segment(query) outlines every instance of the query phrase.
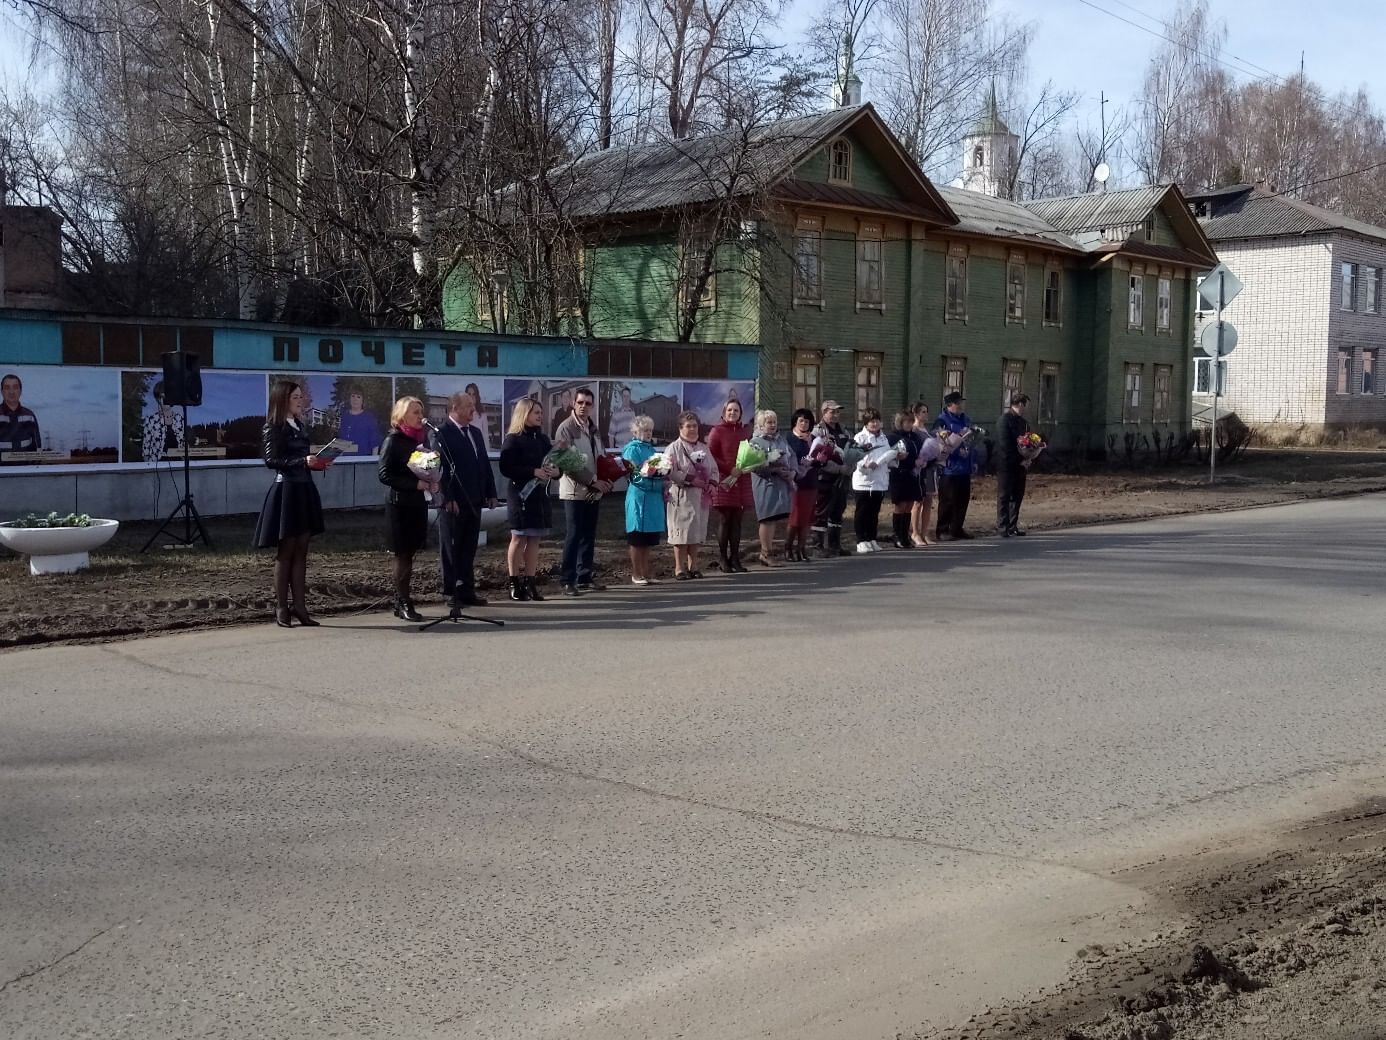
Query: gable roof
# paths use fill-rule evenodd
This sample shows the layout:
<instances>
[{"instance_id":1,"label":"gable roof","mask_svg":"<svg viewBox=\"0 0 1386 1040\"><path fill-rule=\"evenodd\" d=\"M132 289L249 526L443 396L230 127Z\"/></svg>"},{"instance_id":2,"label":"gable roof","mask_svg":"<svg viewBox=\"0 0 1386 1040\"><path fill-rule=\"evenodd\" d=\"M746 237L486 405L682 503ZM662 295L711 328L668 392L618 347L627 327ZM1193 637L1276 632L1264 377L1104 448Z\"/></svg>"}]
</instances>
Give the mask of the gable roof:
<instances>
[{"instance_id":1,"label":"gable roof","mask_svg":"<svg viewBox=\"0 0 1386 1040\"><path fill-rule=\"evenodd\" d=\"M1203 229L1190 213L1186 201L1175 184L1164 184L1107 192L1094 192L1025 202L1025 207L1061 231L1073 237L1087 252L1106 254L1125 252L1197 266L1205 264L1211 269L1218 261L1215 249ZM1172 222L1183 248L1162 246L1133 239L1134 232L1157 208Z\"/></svg>"},{"instance_id":2,"label":"gable roof","mask_svg":"<svg viewBox=\"0 0 1386 1040\"><path fill-rule=\"evenodd\" d=\"M941 193L959 219L953 230L991 237L1001 237L1041 244L1076 253L1086 252L1079 243L1053 226L1025 205L978 192L951 187L940 188Z\"/></svg>"},{"instance_id":3,"label":"gable roof","mask_svg":"<svg viewBox=\"0 0 1386 1040\"><path fill-rule=\"evenodd\" d=\"M1259 186L1243 184L1189 194L1189 203L1210 202L1211 215L1198 220L1208 238L1214 241L1240 240L1267 237L1289 237L1340 231L1378 240L1386 240L1386 228L1355 219L1286 195L1277 194Z\"/></svg>"},{"instance_id":4,"label":"gable roof","mask_svg":"<svg viewBox=\"0 0 1386 1040\"><path fill-rule=\"evenodd\" d=\"M569 181L572 216L589 219L650 213L774 190L782 182L792 181L795 168L825 144L850 131L867 148L897 186L907 207L901 211L894 199L849 189L839 204L884 208L945 225L957 220L940 195L900 145L869 103L761 125L744 132L726 131L687 139L594 153L571 164L557 179ZM788 189L792 198L813 190L801 186L808 182L794 180L798 187Z\"/></svg>"}]
</instances>

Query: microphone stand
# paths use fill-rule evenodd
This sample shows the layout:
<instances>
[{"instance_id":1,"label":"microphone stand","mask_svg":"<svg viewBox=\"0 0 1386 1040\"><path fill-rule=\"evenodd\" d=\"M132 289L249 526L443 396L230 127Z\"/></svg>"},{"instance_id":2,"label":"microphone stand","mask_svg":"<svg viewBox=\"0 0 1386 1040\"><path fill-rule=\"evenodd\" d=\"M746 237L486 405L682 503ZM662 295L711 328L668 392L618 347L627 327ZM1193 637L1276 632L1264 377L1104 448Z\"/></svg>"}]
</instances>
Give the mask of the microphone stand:
<instances>
[{"instance_id":1,"label":"microphone stand","mask_svg":"<svg viewBox=\"0 0 1386 1040\"><path fill-rule=\"evenodd\" d=\"M443 623L461 624L468 621L486 624L498 627L504 627L504 621L463 613L456 601L457 588L455 587L450 592L450 607L447 615L426 622L418 627L417 631L423 632ZM425 427L432 430L439 451L447 465L449 479L457 481L457 469L442 430L425 420ZM446 497L440 490L439 518L438 523L440 543L444 535L444 523L442 515L446 510ZM468 511L476 516L479 530L481 518L480 512L473 506L464 493L462 497Z\"/></svg>"}]
</instances>

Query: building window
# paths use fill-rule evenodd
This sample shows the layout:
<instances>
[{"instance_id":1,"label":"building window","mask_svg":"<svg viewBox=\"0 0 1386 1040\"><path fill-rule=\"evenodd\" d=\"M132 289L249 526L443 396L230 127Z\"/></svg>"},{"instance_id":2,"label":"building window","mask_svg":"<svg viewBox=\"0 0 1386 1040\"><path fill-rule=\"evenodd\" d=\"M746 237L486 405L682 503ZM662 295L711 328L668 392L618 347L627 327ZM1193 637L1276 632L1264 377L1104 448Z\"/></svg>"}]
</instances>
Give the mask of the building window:
<instances>
[{"instance_id":1,"label":"building window","mask_svg":"<svg viewBox=\"0 0 1386 1040\"><path fill-rule=\"evenodd\" d=\"M1025 311L1025 280L1026 266L1023 254L1013 254L1008 258L1007 273L1007 320L1011 322L1023 322Z\"/></svg>"},{"instance_id":2,"label":"building window","mask_svg":"<svg viewBox=\"0 0 1386 1040\"><path fill-rule=\"evenodd\" d=\"M1350 263L1341 263L1341 288L1340 309L1346 311L1353 311L1357 310L1356 288L1358 276L1358 265Z\"/></svg>"},{"instance_id":3,"label":"building window","mask_svg":"<svg viewBox=\"0 0 1386 1040\"><path fill-rule=\"evenodd\" d=\"M1062 273L1060 269L1054 268L1047 268L1045 272L1044 307L1044 322L1049 325L1058 325L1061 321L1061 301Z\"/></svg>"},{"instance_id":4,"label":"building window","mask_svg":"<svg viewBox=\"0 0 1386 1040\"><path fill-rule=\"evenodd\" d=\"M1381 313L1382 307L1382 268L1376 267L1367 268L1365 283L1365 295L1364 310L1368 313Z\"/></svg>"},{"instance_id":5,"label":"building window","mask_svg":"<svg viewBox=\"0 0 1386 1040\"><path fill-rule=\"evenodd\" d=\"M1153 421L1157 423L1167 423L1170 419L1170 408L1172 396L1173 367L1166 365L1155 365L1153 371L1152 385L1153 397Z\"/></svg>"},{"instance_id":6,"label":"building window","mask_svg":"<svg viewBox=\"0 0 1386 1040\"><path fill-rule=\"evenodd\" d=\"M794 248L795 263L794 270L794 298L796 303L822 304L822 268L821 263L822 219L811 217L800 217L797 223Z\"/></svg>"},{"instance_id":7,"label":"building window","mask_svg":"<svg viewBox=\"0 0 1386 1040\"><path fill-rule=\"evenodd\" d=\"M882 355L873 353L859 353L856 358L855 404L858 420L867 408L879 410L881 399L881 373Z\"/></svg>"},{"instance_id":8,"label":"building window","mask_svg":"<svg viewBox=\"0 0 1386 1040\"><path fill-rule=\"evenodd\" d=\"M1370 395L1377 393L1377 387L1375 377L1375 370L1377 366L1377 349L1363 350L1362 359L1361 386L1361 394Z\"/></svg>"},{"instance_id":9,"label":"building window","mask_svg":"<svg viewBox=\"0 0 1386 1040\"><path fill-rule=\"evenodd\" d=\"M1012 395L1022 392L1025 362L1021 360L1002 360L1002 410L1009 409Z\"/></svg>"},{"instance_id":10,"label":"building window","mask_svg":"<svg viewBox=\"0 0 1386 1040\"><path fill-rule=\"evenodd\" d=\"M1169 331L1171 327L1171 310L1172 306L1171 285L1171 279L1162 276L1157 283L1157 330Z\"/></svg>"},{"instance_id":11,"label":"building window","mask_svg":"<svg viewBox=\"0 0 1386 1040\"><path fill-rule=\"evenodd\" d=\"M829 177L830 181L840 183L850 183L852 178L852 146L846 139L839 139L832 144Z\"/></svg>"},{"instance_id":12,"label":"building window","mask_svg":"<svg viewBox=\"0 0 1386 1040\"><path fill-rule=\"evenodd\" d=\"M1059 375L1060 368L1057 363L1040 363L1038 414L1038 422L1042 425L1051 426L1055 424L1057 412Z\"/></svg>"},{"instance_id":13,"label":"building window","mask_svg":"<svg viewBox=\"0 0 1386 1040\"><path fill-rule=\"evenodd\" d=\"M857 270L857 303L859 307L872 308L883 308L883 254L882 229L880 225L862 224L858 241Z\"/></svg>"},{"instance_id":14,"label":"building window","mask_svg":"<svg viewBox=\"0 0 1386 1040\"><path fill-rule=\"evenodd\" d=\"M1142 269L1133 268L1129 277L1128 306L1128 326L1132 328L1143 328L1144 273Z\"/></svg>"},{"instance_id":15,"label":"building window","mask_svg":"<svg viewBox=\"0 0 1386 1040\"><path fill-rule=\"evenodd\" d=\"M979 145L973 148L972 166L977 169L983 168L985 162L985 150L983 146Z\"/></svg>"},{"instance_id":16,"label":"building window","mask_svg":"<svg viewBox=\"0 0 1386 1040\"><path fill-rule=\"evenodd\" d=\"M1337 377L1336 394L1346 394L1350 392L1351 358L1351 352L1340 348L1337 352Z\"/></svg>"},{"instance_id":17,"label":"building window","mask_svg":"<svg viewBox=\"0 0 1386 1040\"><path fill-rule=\"evenodd\" d=\"M1206 280L1206 276L1199 276L1197 280L1195 296L1196 302L1196 312L1199 316L1215 313L1215 308L1208 304L1198 292Z\"/></svg>"},{"instance_id":18,"label":"building window","mask_svg":"<svg viewBox=\"0 0 1386 1040\"><path fill-rule=\"evenodd\" d=\"M954 356L944 357L943 374L943 392L945 396L950 393L957 392L965 395L966 369L966 358Z\"/></svg>"},{"instance_id":19,"label":"building window","mask_svg":"<svg viewBox=\"0 0 1386 1040\"><path fill-rule=\"evenodd\" d=\"M1146 217L1144 225L1144 236L1146 241L1153 241L1155 237L1156 227L1156 219L1153 213Z\"/></svg>"},{"instance_id":20,"label":"building window","mask_svg":"<svg viewBox=\"0 0 1386 1040\"><path fill-rule=\"evenodd\" d=\"M582 246L578 246L571 255L571 262L564 263L558 274L559 282L557 289L557 311L559 315L580 316L586 281L586 251Z\"/></svg>"},{"instance_id":21,"label":"building window","mask_svg":"<svg viewBox=\"0 0 1386 1040\"><path fill-rule=\"evenodd\" d=\"M1125 367L1122 419L1123 423L1138 423L1140 419L1143 367L1141 364L1132 364L1128 363Z\"/></svg>"},{"instance_id":22,"label":"building window","mask_svg":"<svg viewBox=\"0 0 1386 1040\"><path fill-rule=\"evenodd\" d=\"M1214 393L1212 359L1208 357L1196 357L1195 362L1195 378L1194 393L1202 395L1210 395ZM1218 360L1217 370L1218 376L1217 393L1220 397L1226 392L1227 360Z\"/></svg>"},{"instance_id":23,"label":"building window","mask_svg":"<svg viewBox=\"0 0 1386 1040\"><path fill-rule=\"evenodd\" d=\"M952 247L947 258L946 275L946 318L950 319L965 320L967 315L966 305L967 299L967 256L963 247Z\"/></svg>"},{"instance_id":24,"label":"building window","mask_svg":"<svg viewBox=\"0 0 1386 1040\"><path fill-rule=\"evenodd\" d=\"M812 353L799 353L794 358L792 401L794 408L806 408L818 415L821 369L819 355Z\"/></svg>"},{"instance_id":25,"label":"building window","mask_svg":"<svg viewBox=\"0 0 1386 1040\"><path fill-rule=\"evenodd\" d=\"M692 303L697 293L696 305L700 308L710 308L716 305L716 279L714 243L709 235L697 235L689 238L685 244L683 255L683 288L681 304L685 306Z\"/></svg>"}]
</instances>

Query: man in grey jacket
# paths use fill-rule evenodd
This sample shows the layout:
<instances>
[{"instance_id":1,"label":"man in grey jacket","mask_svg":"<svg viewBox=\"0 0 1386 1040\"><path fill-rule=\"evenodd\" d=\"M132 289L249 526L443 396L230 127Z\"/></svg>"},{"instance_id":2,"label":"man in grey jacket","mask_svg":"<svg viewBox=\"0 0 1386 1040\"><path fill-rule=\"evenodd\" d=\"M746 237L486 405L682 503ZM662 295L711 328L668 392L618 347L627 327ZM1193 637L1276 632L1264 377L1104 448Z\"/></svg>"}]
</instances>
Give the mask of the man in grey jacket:
<instances>
[{"instance_id":1,"label":"man in grey jacket","mask_svg":"<svg viewBox=\"0 0 1386 1040\"><path fill-rule=\"evenodd\" d=\"M573 476L565 475L561 478L559 497L563 504L565 517L565 533L561 564L561 582L564 596L576 597L585 591L600 591L606 588L594 580L595 542L601 496L612 489L610 483L596 478L596 458L601 451L600 435L592 416L595 398L591 388L581 387L574 393L572 413L556 427L553 443L555 449L570 448L583 455L587 463L585 470Z\"/></svg>"}]
</instances>

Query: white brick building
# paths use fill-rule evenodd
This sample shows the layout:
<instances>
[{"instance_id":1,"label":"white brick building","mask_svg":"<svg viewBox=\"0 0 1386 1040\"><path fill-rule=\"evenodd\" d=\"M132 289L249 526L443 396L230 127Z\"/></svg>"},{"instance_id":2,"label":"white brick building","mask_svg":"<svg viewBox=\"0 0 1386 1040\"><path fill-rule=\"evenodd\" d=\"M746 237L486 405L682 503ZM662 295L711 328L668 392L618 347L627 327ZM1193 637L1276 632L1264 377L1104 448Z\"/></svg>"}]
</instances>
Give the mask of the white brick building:
<instances>
[{"instance_id":1,"label":"white brick building","mask_svg":"<svg viewBox=\"0 0 1386 1040\"><path fill-rule=\"evenodd\" d=\"M1278 426L1311 434L1357 426L1386 427L1386 405L1381 366L1386 360L1386 230L1249 184L1188 195L1189 203L1223 262L1246 286L1223 316L1238 328L1237 349L1224 362L1222 411L1233 411L1251 426ZM1197 359L1193 382L1195 414L1205 413L1211 404L1213 383L1211 359ZM1211 311L1198 314L1200 324L1212 320Z\"/></svg>"}]
</instances>

